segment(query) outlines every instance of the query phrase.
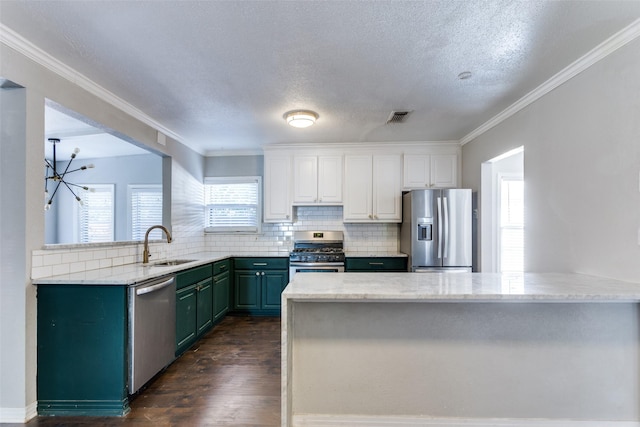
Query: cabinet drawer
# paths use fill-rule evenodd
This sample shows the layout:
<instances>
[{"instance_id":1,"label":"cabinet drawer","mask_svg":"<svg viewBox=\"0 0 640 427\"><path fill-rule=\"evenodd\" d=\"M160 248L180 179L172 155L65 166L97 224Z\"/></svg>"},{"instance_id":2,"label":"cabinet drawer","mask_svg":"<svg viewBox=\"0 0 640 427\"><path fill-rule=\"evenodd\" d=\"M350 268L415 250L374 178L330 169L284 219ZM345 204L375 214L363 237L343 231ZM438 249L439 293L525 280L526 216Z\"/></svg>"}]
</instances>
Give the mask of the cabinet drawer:
<instances>
[{"instance_id":1,"label":"cabinet drawer","mask_svg":"<svg viewBox=\"0 0 640 427\"><path fill-rule=\"evenodd\" d=\"M403 257L348 257L345 261L345 270L348 272L382 271L407 271L407 258Z\"/></svg>"},{"instance_id":2,"label":"cabinet drawer","mask_svg":"<svg viewBox=\"0 0 640 427\"><path fill-rule=\"evenodd\" d=\"M213 266L213 274L214 276L225 272L230 272L231 262L230 258L225 260L219 261L214 263Z\"/></svg>"},{"instance_id":3,"label":"cabinet drawer","mask_svg":"<svg viewBox=\"0 0 640 427\"><path fill-rule=\"evenodd\" d=\"M281 257L273 257L269 258L235 258L235 270L259 270L282 269L288 269L289 258Z\"/></svg>"},{"instance_id":4,"label":"cabinet drawer","mask_svg":"<svg viewBox=\"0 0 640 427\"><path fill-rule=\"evenodd\" d=\"M176 278L176 288L180 289L198 282L208 278L212 277L212 264L208 264L202 266L193 268L188 270L177 273Z\"/></svg>"}]
</instances>

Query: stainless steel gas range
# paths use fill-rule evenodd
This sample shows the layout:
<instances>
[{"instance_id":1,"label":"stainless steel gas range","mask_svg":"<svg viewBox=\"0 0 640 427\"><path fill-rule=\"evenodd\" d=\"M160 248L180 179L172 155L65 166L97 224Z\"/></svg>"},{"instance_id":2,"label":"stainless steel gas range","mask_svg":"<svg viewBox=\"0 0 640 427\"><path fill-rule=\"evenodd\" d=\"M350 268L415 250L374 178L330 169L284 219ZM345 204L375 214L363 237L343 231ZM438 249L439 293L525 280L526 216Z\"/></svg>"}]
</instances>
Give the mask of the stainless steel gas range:
<instances>
[{"instance_id":1,"label":"stainless steel gas range","mask_svg":"<svg viewBox=\"0 0 640 427\"><path fill-rule=\"evenodd\" d=\"M343 231L296 231L293 236L294 240L294 247L290 255L290 267L289 280L292 280L295 273L312 272L344 272L344 266L345 258L343 242Z\"/></svg>"}]
</instances>

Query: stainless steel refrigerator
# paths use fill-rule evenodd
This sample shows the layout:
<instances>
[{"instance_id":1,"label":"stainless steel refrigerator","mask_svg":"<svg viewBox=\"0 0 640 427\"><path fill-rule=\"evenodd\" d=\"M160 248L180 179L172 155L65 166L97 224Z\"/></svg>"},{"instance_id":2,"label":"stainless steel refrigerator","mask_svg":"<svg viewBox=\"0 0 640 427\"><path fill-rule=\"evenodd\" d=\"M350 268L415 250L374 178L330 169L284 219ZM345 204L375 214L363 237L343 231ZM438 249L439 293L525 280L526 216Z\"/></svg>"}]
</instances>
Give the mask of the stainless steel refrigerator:
<instances>
[{"instance_id":1,"label":"stainless steel refrigerator","mask_svg":"<svg viewBox=\"0 0 640 427\"><path fill-rule=\"evenodd\" d=\"M472 193L470 189L433 189L429 190L414 190L403 194L403 220L400 233L400 251L408 255L408 265L409 271L418 272L471 272L472 266Z\"/></svg>"}]
</instances>

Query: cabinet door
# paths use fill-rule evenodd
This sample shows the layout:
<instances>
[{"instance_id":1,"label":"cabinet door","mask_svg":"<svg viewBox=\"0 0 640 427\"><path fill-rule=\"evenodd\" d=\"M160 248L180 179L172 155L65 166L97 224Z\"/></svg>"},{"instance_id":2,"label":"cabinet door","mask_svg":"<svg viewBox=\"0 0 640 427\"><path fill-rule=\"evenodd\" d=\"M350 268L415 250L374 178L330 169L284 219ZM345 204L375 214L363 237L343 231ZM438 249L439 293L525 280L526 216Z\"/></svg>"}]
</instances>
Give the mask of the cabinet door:
<instances>
[{"instance_id":1,"label":"cabinet door","mask_svg":"<svg viewBox=\"0 0 640 427\"><path fill-rule=\"evenodd\" d=\"M364 222L372 220L372 157L369 155L347 155L345 158L345 166L344 187L345 191L344 198L343 218L345 222Z\"/></svg>"},{"instance_id":2,"label":"cabinet door","mask_svg":"<svg viewBox=\"0 0 640 427\"><path fill-rule=\"evenodd\" d=\"M333 203L342 203L342 181L343 167L342 156L338 155L333 156L320 156L318 159L318 202L326 204Z\"/></svg>"},{"instance_id":3,"label":"cabinet door","mask_svg":"<svg viewBox=\"0 0 640 427\"><path fill-rule=\"evenodd\" d=\"M449 155L431 155L430 174L431 187L444 188L457 188L457 155L453 154Z\"/></svg>"},{"instance_id":4,"label":"cabinet door","mask_svg":"<svg viewBox=\"0 0 640 427\"><path fill-rule=\"evenodd\" d=\"M213 295L214 311L213 315L214 317L214 321L216 321L226 314L229 308L229 298L230 280L230 276L228 272L214 276L213 290L214 296Z\"/></svg>"},{"instance_id":5,"label":"cabinet door","mask_svg":"<svg viewBox=\"0 0 640 427\"><path fill-rule=\"evenodd\" d=\"M200 282L196 285L197 293L197 335L200 335L211 327L213 319L213 286L212 277Z\"/></svg>"},{"instance_id":6,"label":"cabinet door","mask_svg":"<svg viewBox=\"0 0 640 427\"><path fill-rule=\"evenodd\" d=\"M236 271L234 281L234 309L238 310L259 309L260 307L261 295L261 288L260 286L261 280L260 271Z\"/></svg>"},{"instance_id":7,"label":"cabinet door","mask_svg":"<svg viewBox=\"0 0 640 427\"><path fill-rule=\"evenodd\" d=\"M294 159L294 176L293 180L294 190L294 203L311 204L318 202L318 158L315 156L296 156Z\"/></svg>"},{"instance_id":8,"label":"cabinet door","mask_svg":"<svg viewBox=\"0 0 640 427\"><path fill-rule=\"evenodd\" d=\"M402 161L400 155L377 155L373 157L373 219L377 221L392 222L402 222L401 205L401 173Z\"/></svg>"},{"instance_id":9,"label":"cabinet door","mask_svg":"<svg viewBox=\"0 0 640 427\"><path fill-rule=\"evenodd\" d=\"M261 272L262 284L262 300L261 309L280 309L281 305L281 295L282 291L286 286L288 282L288 272L285 270L282 271L278 270Z\"/></svg>"},{"instance_id":10,"label":"cabinet door","mask_svg":"<svg viewBox=\"0 0 640 427\"><path fill-rule=\"evenodd\" d=\"M284 155L265 155L264 166L264 222L291 222L292 218L292 210L290 181L291 167L291 156L282 154Z\"/></svg>"},{"instance_id":11,"label":"cabinet door","mask_svg":"<svg viewBox=\"0 0 640 427\"><path fill-rule=\"evenodd\" d=\"M176 296L176 348L178 352L189 345L195 338L197 334L197 293L196 286L194 285L177 291Z\"/></svg>"},{"instance_id":12,"label":"cabinet door","mask_svg":"<svg viewBox=\"0 0 640 427\"><path fill-rule=\"evenodd\" d=\"M429 155L417 154L404 154L404 160L403 183L403 188L408 189L422 189L430 187L431 174L430 170L431 160Z\"/></svg>"}]
</instances>

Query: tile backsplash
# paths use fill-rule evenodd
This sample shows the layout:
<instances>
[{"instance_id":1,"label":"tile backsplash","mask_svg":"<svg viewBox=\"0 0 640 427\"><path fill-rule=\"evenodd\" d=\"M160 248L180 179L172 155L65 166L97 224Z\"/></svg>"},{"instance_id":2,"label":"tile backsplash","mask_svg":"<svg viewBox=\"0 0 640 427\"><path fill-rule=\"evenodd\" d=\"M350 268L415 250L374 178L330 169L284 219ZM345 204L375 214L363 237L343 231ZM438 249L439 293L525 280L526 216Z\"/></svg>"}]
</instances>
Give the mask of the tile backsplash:
<instances>
[{"instance_id":1,"label":"tile backsplash","mask_svg":"<svg viewBox=\"0 0 640 427\"><path fill-rule=\"evenodd\" d=\"M346 252L357 252L369 254L382 253L394 253L398 251L399 225L386 223L366 224L343 224L343 217L342 206L300 207L295 208L293 223L262 224L262 234L206 234L205 239L205 244L208 250L214 252L226 252L238 254L268 253L282 255L287 255L293 247L292 237L294 231L321 230L344 231L345 247Z\"/></svg>"},{"instance_id":2,"label":"tile backsplash","mask_svg":"<svg viewBox=\"0 0 640 427\"><path fill-rule=\"evenodd\" d=\"M194 206L190 213L174 213L173 242L169 244L158 241L149 243L152 260L183 257L193 253L210 252L237 255L268 255L287 256L293 246L292 237L294 231L319 230L329 230L344 231L345 249L347 253L372 254L394 253L398 251L399 224L378 223L366 224L346 224L342 222L342 206L300 207L295 208L295 219L293 223L263 224L261 234L225 234L219 233L203 234L203 225L196 225L198 215ZM59 248L48 248L34 251L32 255L32 279L72 273L141 262L143 246L141 242L122 242L106 244L65 245Z\"/></svg>"}]
</instances>

